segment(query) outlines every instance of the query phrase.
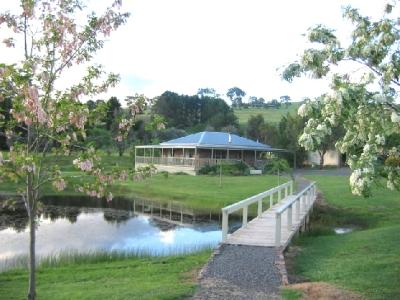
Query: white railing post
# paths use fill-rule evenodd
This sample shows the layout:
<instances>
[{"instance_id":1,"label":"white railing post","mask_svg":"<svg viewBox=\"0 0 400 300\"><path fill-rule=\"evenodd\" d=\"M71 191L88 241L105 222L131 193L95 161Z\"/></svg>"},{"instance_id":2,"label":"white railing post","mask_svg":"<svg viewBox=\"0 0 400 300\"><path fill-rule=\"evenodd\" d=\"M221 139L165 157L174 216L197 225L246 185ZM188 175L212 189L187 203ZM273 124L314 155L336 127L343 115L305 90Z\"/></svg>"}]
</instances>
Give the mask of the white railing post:
<instances>
[{"instance_id":1,"label":"white railing post","mask_svg":"<svg viewBox=\"0 0 400 300\"><path fill-rule=\"evenodd\" d=\"M275 232L275 245L276 247L280 247L281 239L281 215L280 213L276 213L275 217L276 221Z\"/></svg>"},{"instance_id":2,"label":"white railing post","mask_svg":"<svg viewBox=\"0 0 400 300\"><path fill-rule=\"evenodd\" d=\"M301 211L305 213L306 213L307 209L306 208L306 194L303 194L301 197Z\"/></svg>"},{"instance_id":3,"label":"white railing post","mask_svg":"<svg viewBox=\"0 0 400 300\"><path fill-rule=\"evenodd\" d=\"M285 198L289 197L288 196L288 186L286 186L285 189Z\"/></svg>"},{"instance_id":4,"label":"white railing post","mask_svg":"<svg viewBox=\"0 0 400 300\"><path fill-rule=\"evenodd\" d=\"M260 217L262 213L262 200L264 199L260 199L259 201L258 199L258 207L257 216Z\"/></svg>"},{"instance_id":5,"label":"white railing post","mask_svg":"<svg viewBox=\"0 0 400 300\"><path fill-rule=\"evenodd\" d=\"M281 189L278 189L278 196L277 203L279 203L281 199Z\"/></svg>"},{"instance_id":6,"label":"white railing post","mask_svg":"<svg viewBox=\"0 0 400 300\"><path fill-rule=\"evenodd\" d=\"M293 195L293 181L290 181L290 195Z\"/></svg>"},{"instance_id":7,"label":"white railing post","mask_svg":"<svg viewBox=\"0 0 400 300\"><path fill-rule=\"evenodd\" d=\"M243 209L243 214L242 227L245 227L247 225L248 213L248 206L244 206Z\"/></svg>"},{"instance_id":8,"label":"white railing post","mask_svg":"<svg viewBox=\"0 0 400 300\"><path fill-rule=\"evenodd\" d=\"M273 193L271 193L270 196L269 200L270 202L270 209L273 205Z\"/></svg>"},{"instance_id":9,"label":"white railing post","mask_svg":"<svg viewBox=\"0 0 400 300\"><path fill-rule=\"evenodd\" d=\"M292 227L292 205L290 205L287 209L287 230L290 231L291 231Z\"/></svg>"},{"instance_id":10,"label":"white railing post","mask_svg":"<svg viewBox=\"0 0 400 300\"><path fill-rule=\"evenodd\" d=\"M310 206L311 195L311 191L309 190L307 191L307 195L306 199L307 199L306 204L307 212Z\"/></svg>"},{"instance_id":11,"label":"white railing post","mask_svg":"<svg viewBox=\"0 0 400 300\"><path fill-rule=\"evenodd\" d=\"M299 221L300 219L300 199L297 199L295 204L295 208L296 214L295 212L296 217L296 221Z\"/></svg>"},{"instance_id":12,"label":"white railing post","mask_svg":"<svg viewBox=\"0 0 400 300\"><path fill-rule=\"evenodd\" d=\"M222 241L225 241L227 237L228 233L228 213L226 211L222 211Z\"/></svg>"}]
</instances>

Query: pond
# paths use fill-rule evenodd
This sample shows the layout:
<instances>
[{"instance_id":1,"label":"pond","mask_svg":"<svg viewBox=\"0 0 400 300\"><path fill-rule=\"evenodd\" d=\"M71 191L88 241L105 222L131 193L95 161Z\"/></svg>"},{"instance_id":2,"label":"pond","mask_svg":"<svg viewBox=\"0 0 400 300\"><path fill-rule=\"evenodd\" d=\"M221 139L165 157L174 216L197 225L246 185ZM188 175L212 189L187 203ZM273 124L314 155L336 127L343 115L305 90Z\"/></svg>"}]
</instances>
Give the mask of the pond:
<instances>
[{"instance_id":1,"label":"pond","mask_svg":"<svg viewBox=\"0 0 400 300\"><path fill-rule=\"evenodd\" d=\"M101 200L82 198L60 198L43 199L44 204L40 211L39 223L37 229L37 240L36 249L38 258L69 251L87 252L100 250L111 251L132 251L138 253L154 255L165 255L181 253L185 253L203 248L216 246L221 241L220 216L204 212L197 212L184 207L141 200L114 199L111 203ZM1 213L0 224L0 268L4 268L14 259L28 254L28 245L29 233L26 214L22 211L18 212Z\"/></svg>"}]
</instances>

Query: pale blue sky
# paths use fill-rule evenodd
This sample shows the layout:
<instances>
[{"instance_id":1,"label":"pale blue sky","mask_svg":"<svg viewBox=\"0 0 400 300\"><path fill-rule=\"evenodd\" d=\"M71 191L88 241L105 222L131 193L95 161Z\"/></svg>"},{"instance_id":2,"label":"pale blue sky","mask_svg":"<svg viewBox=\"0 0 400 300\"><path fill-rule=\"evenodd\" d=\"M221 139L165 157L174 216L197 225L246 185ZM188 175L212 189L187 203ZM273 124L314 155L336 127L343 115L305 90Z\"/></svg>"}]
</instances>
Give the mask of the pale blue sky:
<instances>
[{"instance_id":1,"label":"pale blue sky","mask_svg":"<svg viewBox=\"0 0 400 300\"><path fill-rule=\"evenodd\" d=\"M246 91L249 96L256 96L268 99L277 98L282 95L289 95L295 100L300 100L304 97L319 95L327 89L328 81L304 79L298 80L291 84L281 81L280 74L283 66L295 60L307 45L303 36L309 27L321 23L338 29L338 35L348 42L350 25L342 20L342 7L349 4L361 9L364 14L381 17L386 0L367 1L363 0L352 1L338 0L283 0L279 1L251 0L123 0L123 9L132 14L127 24L114 33L96 58L97 62L104 64L108 70L121 74L121 83L102 97L116 96L120 98L137 93L143 93L150 97L159 95L167 89L180 93L193 94L201 87L212 87L223 95L229 87L237 86ZM66 76L64 83L76 81L78 70L74 70ZM89 7L97 7L107 1L89 0ZM15 57L16 53L12 53L1 48L2 56ZM8 3L2 1L0 7L6 9Z\"/></svg>"}]
</instances>

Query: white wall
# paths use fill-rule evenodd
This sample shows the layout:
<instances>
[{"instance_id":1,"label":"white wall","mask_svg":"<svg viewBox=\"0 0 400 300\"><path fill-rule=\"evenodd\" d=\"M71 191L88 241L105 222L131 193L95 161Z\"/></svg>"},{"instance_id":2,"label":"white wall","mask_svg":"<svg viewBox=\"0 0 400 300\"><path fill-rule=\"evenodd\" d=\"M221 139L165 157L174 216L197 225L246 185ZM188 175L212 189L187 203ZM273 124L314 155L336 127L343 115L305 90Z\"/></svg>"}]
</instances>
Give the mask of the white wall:
<instances>
[{"instance_id":1,"label":"white wall","mask_svg":"<svg viewBox=\"0 0 400 300\"><path fill-rule=\"evenodd\" d=\"M340 166L341 162L341 157L340 153L336 150L330 150L325 153L324 158L324 166ZM308 152L308 158L306 162L307 165L320 165L320 157L319 153L317 151L313 152Z\"/></svg>"}]
</instances>

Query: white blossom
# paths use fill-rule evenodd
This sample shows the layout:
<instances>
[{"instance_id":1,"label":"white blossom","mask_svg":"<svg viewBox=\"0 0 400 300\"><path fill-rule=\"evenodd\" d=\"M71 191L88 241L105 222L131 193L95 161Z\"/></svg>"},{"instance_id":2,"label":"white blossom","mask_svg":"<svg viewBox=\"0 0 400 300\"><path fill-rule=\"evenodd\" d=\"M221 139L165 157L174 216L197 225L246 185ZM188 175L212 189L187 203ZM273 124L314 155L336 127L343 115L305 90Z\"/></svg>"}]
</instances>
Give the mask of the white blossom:
<instances>
[{"instance_id":1,"label":"white blossom","mask_svg":"<svg viewBox=\"0 0 400 300\"><path fill-rule=\"evenodd\" d=\"M385 137L381 135L377 135L375 136L376 140L376 143L380 145L384 145L385 143Z\"/></svg>"},{"instance_id":2,"label":"white blossom","mask_svg":"<svg viewBox=\"0 0 400 300\"><path fill-rule=\"evenodd\" d=\"M395 187L394 183L390 180L388 180L387 183L387 188L391 190L394 190L395 188Z\"/></svg>"},{"instance_id":3,"label":"white blossom","mask_svg":"<svg viewBox=\"0 0 400 300\"><path fill-rule=\"evenodd\" d=\"M391 121L394 123L400 123L400 115L397 113L393 111L391 115Z\"/></svg>"},{"instance_id":4,"label":"white blossom","mask_svg":"<svg viewBox=\"0 0 400 300\"><path fill-rule=\"evenodd\" d=\"M313 139L311 135L306 133L304 133L300 136L299 140L299 144L303 146L306 150L313 150L314 146L314 144Z\"/></svg>"},{"instance_id":5,"label":"white blossom","mask_svg":"<svg viewBox=\"0 0 400 300\"><path fill-rule=\"evenodd\" d=\"M298 109L298 115L302 117L306 117L307 113L308 113L307 104L303 103Z\"/></svg>"}]
</instances>

